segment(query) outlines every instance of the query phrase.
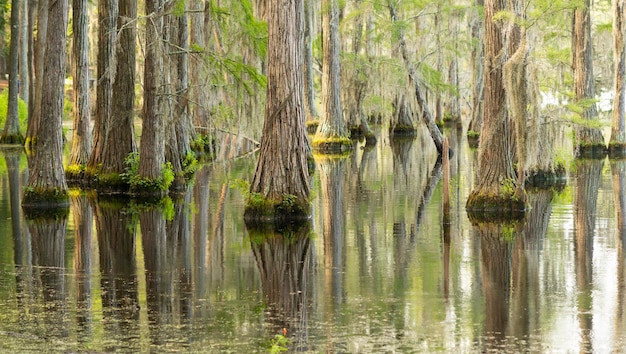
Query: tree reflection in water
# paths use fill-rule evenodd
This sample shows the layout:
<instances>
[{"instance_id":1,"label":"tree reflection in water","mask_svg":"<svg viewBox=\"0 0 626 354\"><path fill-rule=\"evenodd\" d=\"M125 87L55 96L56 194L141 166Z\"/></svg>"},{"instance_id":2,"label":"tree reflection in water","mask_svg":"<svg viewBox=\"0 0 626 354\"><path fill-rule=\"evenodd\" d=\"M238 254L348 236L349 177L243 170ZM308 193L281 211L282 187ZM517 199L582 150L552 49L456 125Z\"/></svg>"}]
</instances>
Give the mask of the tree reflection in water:
<instances>
[{"instance_id":1,"label":"tree reflection in water","mask_svg":"<svg viewBox=\"0 0 626 354\"><path fill-rule=\"evenodd\" d=\"M259 271L266 307L267 319L270 325L270 336L282 333L284 328L292 342L294 351L308 350L308 300L311 283L311 260L312 256L311 225L307 221L304 225L289 226L282 230L276 230L273 226L265 227L254 225L248 226L252 250Z\"/></svg>"},{"instance_id":2,"label":"tree reflection in water","mask_svg":"<svg viewBox=\"0 0 626 354\"><path fill-rule=\"evenodd\" d=\"M90 340L93 333L92 296L91 285L93 256L91 248L92 244L93 211L90 204L85 195L72 195L70 198L70 206L74 221L75 226L74 231L74 269L76 276L76 283L75 287L76 297L76 321L80 332L79 341L86 341Z\"/></svg>"},{"instance_id":3,"label":"tree reflection in water","mask_svg":"<svg viewBox=\"0 0 626 354\"><path fill-rule=\"evenodd\" d=\"M625 254L626 246L626 160L612 160L610 165L612 175L616 225L617 256L616 303L614 343L613 348L614 352L618 352L623 349L625 344L622 338L622 334L626 328L626 317L625 313L626 309L626 252Z\"/></svg>"}]
</instances>

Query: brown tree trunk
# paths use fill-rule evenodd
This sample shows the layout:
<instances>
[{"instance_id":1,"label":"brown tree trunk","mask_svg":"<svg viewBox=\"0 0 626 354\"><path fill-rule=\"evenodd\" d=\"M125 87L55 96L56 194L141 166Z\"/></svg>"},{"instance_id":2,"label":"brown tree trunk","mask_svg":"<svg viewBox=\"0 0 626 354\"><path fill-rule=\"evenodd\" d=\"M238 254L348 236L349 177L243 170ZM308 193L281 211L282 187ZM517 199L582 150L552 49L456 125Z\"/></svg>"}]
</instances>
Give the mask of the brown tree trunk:
<instances>
[{"instance_id":1,"label":"brown tree trunk","mask_svg":"<svg viewBox=\"0 0 626 354\"><path fill-rule=\"evenodd\" d=\"M500 215L517 216L525 210L524 201L519 199L515 193L517 185L516 174L513 164L513 155L515 151L513 146L512 127L513 123L507 113L506 93L503 78L503 64L507 61L504 43L504 32L510 35L512 31L502 28L508 24L498 21L494 21L494 15L507 9L505 0L486 0L485 5L485 70L484 113L479 150L479 176L466 204L466 209L477 216L482 215L486 212L494 212Z\"/></svg>"},{"instance_id":2,"label":"brown tree trunk","mask_svg":"<svg viewBox=\"0 0 626 354\"><path fill-rule=\"evenodd\" d=\"M309 149L305 126L305 106L303 100L302 41L303 11L302 0L270 0L268 8L268 38L267 78L268 82L264 124L258 163L250 191L259 194L270 205L257 206L249 205L245 213L253 218L268 209L273 215L275 206L283 204L285 196L294 196L299 210L292 210L294 213L308 215L309 211L308 201L310 192L307 156Z\"/></svg>"},{"instance_id":3,"label":"brown tree trunk","mask_svg":"<svg viewBox=\"0 0 626 354\"><path fill-rule=\"evenodd\" d=\"M591 121L597 120L597 109L594 101L595 97L593 66L591 31L590 6L590 0L585 0L585 4L577 8L574 13L573 26L573 41L572 48L574 79L574 89L577 103L583 111L582 116L582 120ZM576 156L593 156L595 155L604 156L606 151L602 134L600 129L582 125L577 127L574 147Z\"/></svg>"},{"instance_id":4,"label":"brown tree trunk","mask_svg":"<svg viewBox=\"0 0 626 354\"><path fill-rule=\"evenodd\" d=\"M163 16L157 12L162 6L162 0L146 0L146 14L151 17L150 25L146 29L146 54L144 68L144 92L143 123L138 174L142 178L151 181L157 181L162 178L163 166L165 162L165 149L164 118L160 111L160 83L159 79L163 73L162 45L160 40L163 29ZM137 193L164 194L165 190L152 190L137 189Z\"/></svg>"},{"instance_id":5,"label":"brown tree trunk","mask_svg":"<svg viewBox=\"0 0 626 354\"><path fill-rule=\"evenodd\" d=\"M136 30L137 0L118 0L119 9L117 16L117 35L114 46L116 52L110 65L116 65L114 80L112 87L110 115L108 119L109 125L107 129L106 138L102 153L102 164L101 171L105 173L113 173L118 174L123 173L126 166L125 161L128 155L137 151L134 133L135 101Z\"/></svg>"},{"instance_id":6,"label":"brown tree trunk","mask_svg":"<svg viewBox=\"0 0 626 354\"><path fill-rule=\"evenodd\" d=\"M92 147L91 126L91 114L89 84L88 30L88 0L73 0L72 5L73 23L72 21L73 31L72 60L73 62L73 129L72 145L68 165L70 166L75 165L83 167L87 164ZM75 177L80 177L73 173L67 170L68 178Z\"/></svg>"},{"instance_id":7,"label":"brown tree trunk","mask_svg":"<svg viewBox=\"0 0 626 354\"><path fill-rule=\"evenodd\" d=\"M47 59L46 46L48 27L48 9L49 0L38 0L37 7L37 22L36 31L37 35L36 42L33 43L34 48L33 53L33 63L34 83L33 96L30 101L29 110L29 117L26 135L26 145L27 151L35 146L40 135L39 129L42 111L42 100L44 76L44 63Z\"/></svg>"},{"instance_id":8,"label":"brown tree trunk","mask_svg":"<svg viewBox=\"0 0 626 354\"><path fill-rule=\"evenodd\" d=\"M29 180L22 204L24 209L50 206L65 208L69 207L67 191L67 186L63 169L62 134L63 97L65 70L65 50L68 19L68 0L57 0L49 5L49 29L46 41L47 47L44 63L42 91L42 111L45 106L46 118L40 122L39 134L39 142L29 163Z\"/></svg>"},{"instance_id":9,"label":"brown tree trunk","mask_svg":"<svg viewBox=\"0 0 626 354\"><path fill-rule=\"evenodd\" d=\"M209 127L208 104L205 94L206 88L202 86L205 79L206 81L206 70L202 56L203 52L195 53L192 48L192 55L189 62L189 70L195 74L190 76L191 114L193 118L192 121L195 126L203 128L202 134L206 134L205 129ZM202 0L194 0L189 3L190 12L189 16L190 28L190 42L191 46L203 50L207 49L206 23L205 16L210 15L206 13L205 7L209 7L209 4Z\"/></svg>"},{"instance_id":10,"label":"brown tree trunk","mask_svg":"<svg viewBox=\"0 0 626 354\"><path fill-rule=\"evenodd\" d=\"M23 138L20 133L18 110L19 86L19 41L20 15L21 0L12 0L11 5L11 29L9 55L9 78L7 114L3 131L0 137L0 143L9 144L19 144L23 143Z\"/></svg>"},{"instance_id":11,"label":"brown tree trunk","mask_svg":"<svg viewBox=\"0 0 626 354\"><path fill-rule=\"evenodd\" d=\"M613 0L613 12L614 16L613 25L614 55L614 93L612 125L611 135L609 145L609 153L612 155L623 155L626 151L626 119L625 115L626 105L626 89L624 85L626 82L626 53L624 39L626 28L624 28L626 24L625 19L626 4L624 0Z\"/></svg>"},{"instance_id":12,"label":"brown tree trunk","mask_svg":"<svg viewBox=\"0 0 626 354\"><path fill-rule=\"evenodd\" d=\"M305 73L304 84L307 112L307 121L315 120L319 119L319 114L316 107L315 98L313 67L312 40L313 36L314 4L312 0L304 0L304 20L305 24L304 31L304 69Z\"/></svg>"},{"instance_id":13,"label":"brown tree trunk","mask_svg":"<svg viewBox=\"0 0 626 354\"><path fill-rule=\"evenodd\" d=\"M318 128L312 142L312 146L314 151L325 153L342 152L350 143L343 116L341 100L340 65L339 55L340 51L339 32L339 9L338 0L322 0L321 4L322 8L322 35L323 45L322 84L322 112Z\"/></svg>"}]
</instances>

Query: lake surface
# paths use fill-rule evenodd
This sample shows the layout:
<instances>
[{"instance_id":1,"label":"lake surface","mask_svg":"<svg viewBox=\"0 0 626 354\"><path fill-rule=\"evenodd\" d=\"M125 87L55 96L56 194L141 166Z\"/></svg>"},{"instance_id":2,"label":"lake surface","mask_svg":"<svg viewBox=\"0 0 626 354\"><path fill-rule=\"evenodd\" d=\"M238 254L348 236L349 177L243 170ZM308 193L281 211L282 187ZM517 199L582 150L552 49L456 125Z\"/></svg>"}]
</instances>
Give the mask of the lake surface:
<instances>
[{"instance_id":1,"label":"lake surface","mask_svg":"<svg viewBox=\"0 0 626 354\"><path fill-rule=\"evenodd\" d=\"M455 153L451 161L452 223L442 227L442 179L427 133L410 140L391 140L383 134L373 149L357 146L352 155L342 160L316 156L317 167L313 177L313 214L310 224L286 232L245 230L241 181L252 179L256 155L206 164L197 174L195 186L157 208L123 200L107 200L73 190L69 218L26 223L19 207L20 191L26 180L25 156L0 148L0 352L207 352L222 353L269 352L272 344L303 352L364 353L399 352L618 352L626 349L626 216L626 161L577 161L569 167L567 185L562 191L538 190L527 192L531 208L523 223L500 225L471 225L463 208L474 182L476 152L468 148L462 133L448 132Z\"/></svg>"}]
</instances>

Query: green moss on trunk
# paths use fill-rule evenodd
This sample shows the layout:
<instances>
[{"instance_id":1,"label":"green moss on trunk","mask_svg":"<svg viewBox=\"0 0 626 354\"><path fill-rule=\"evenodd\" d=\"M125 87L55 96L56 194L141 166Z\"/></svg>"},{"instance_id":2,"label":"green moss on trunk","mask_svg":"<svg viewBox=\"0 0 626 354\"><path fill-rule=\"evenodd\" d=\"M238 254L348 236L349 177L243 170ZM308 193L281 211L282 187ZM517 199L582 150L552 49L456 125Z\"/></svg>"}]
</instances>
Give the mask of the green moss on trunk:
<instances>
[{"instance_id":1,"label":"green moss on trunk","mask_svg":"<svg viewBox=\"0 0 626 354\"><path fill-rule=\"evenodd\" d=\"M466 209L468 216L472 222L494 221L505 220L517 220L521 219L525 216L526 208L525 202L515 196L514 192L508 191L501 191L498 193L474 192L470 195L466 204Z\"/></svg>"},{"instance_id":2,"label":"green moss on trunk","mask_svg":"<svg viewBox=\"0 0 626 354\"><path fill-rule=\"evenodd\" d=\"M576 154L576 158L604 159L607 155L608 151L607 147L602 143L595 144L580 144L575 147Z\"/></svg>"},{"instance_id":3,"label":"green moss on trunk","mask_svg":"<svg viewBox=\"0 0 626 354\"><path fill-rule=\"evenodd\" d=\"M50 217L55 218L59 216L67 215L69 211L69 193L65 190L54 188L35 188L27 187L24 192L24 196L22 202L22 208L25 214L26 218L31 219L43 217Z\"/></svg>"},{"instance_id":4,"label":"green moss on trunk","mask_svg":"<svg viewBox=\"0 0 626 354\"><path fill-rule=\"evenodd\" d=\"M626 157L626 143L621 143L611 142L608 147L608 155L610 159L621 159L625 157Z\"/></svg>"},{"instance_id":5,"label":"green moss on trunk","mask_svg":"<svg viewBox=\"0 0 626 354\"><path fill-rule=\"evenodd\" d=\"M564 165L559 165L553 169L545 170L535 169L528 171L525 181L526 188L543 189L555 188L558 190L562 190L565 186L567 182L567 174Z\"/></svg>"},{"instance_id":6,"label":"green moss on trunk","mask_svg":"<svg viewBox=\"0 0 626 354\"><path fill-rule=\"evenodd\" d=\"M311 144L312 148L315 153L326 154L341 154L352 149L352 142L349 138L345 137L333 137L329 138L317 138L313 140Z\"/></svg>"},{"instance_id":7,"label":"green moss on trunk","mask_svg":"<svg viewBox=\"0 0 626 354\"><path fill-rule=\"evenodd\" d=\"M16 134L4 135L0 136L0 144L22 145L23 145L25 141L23 136L20 133Z\"/></svg>"},{"instance_id":8,"label":"green moss on trunk","mask_svg":"<svg viewBox=\"0 0 626 354\"><path fill-rule=\"evenodd\" d=\"M286 194L280 199L268 199L257 193L251 193L247 198L244 214L245 223L260 223L295 222L309 219L311 214L311 206L309 201L295 196Z\"/></svg>"},{"instance_id":9,"label":"green moss on trunk","mask_svg":"<svg viewBox=\"0 0 626 354\"><path fill-rule=\"evenodd\" d=\"M478 148L479 144L480 137L480 133L475 131L469 130L468 129L467 135L468 143L471 149L472 148Z\"/></svg>"},{"instance_id":10,"label":"green moss on trunk","mask_svg":"<svg viewBox=\"0 0 626 354\"><path fill-rule=\"evenodd\" d=\"M410 125L405 125L399 124L392 127L390 127L389 132L391 136L406 137L415 137L417 133L417 129L414 126Z\"/></svg>"},{"instance_id":11,"label":"green moss on trunk","mask_svg":"<svg viewBox=\"0 0 626 354\"><path fill-rule=\"evenodd\" d=\"M315 134L319 125L319 120L311 120L306 122L306 129L307 133L311 134Z\"/></svg>"}]
</instances>

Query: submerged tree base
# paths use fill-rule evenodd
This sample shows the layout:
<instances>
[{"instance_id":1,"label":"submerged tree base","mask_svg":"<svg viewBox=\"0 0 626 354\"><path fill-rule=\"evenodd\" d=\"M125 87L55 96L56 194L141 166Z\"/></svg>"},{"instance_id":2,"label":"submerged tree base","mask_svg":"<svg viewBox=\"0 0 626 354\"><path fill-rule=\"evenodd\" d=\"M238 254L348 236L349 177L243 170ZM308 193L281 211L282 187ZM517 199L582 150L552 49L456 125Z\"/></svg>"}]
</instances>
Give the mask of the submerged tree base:
<instances>
[{"instance_id":1,"label":"submerged tree base","mask_svg":"<svg viewBox=\"0 0 626 354\"><path fill-rule=\"evenodd\" d=\"M608 148L608 155L610 159L622 159L626 157L626 143L618 143L610 142Z\"/></svg>"},{"instance_id":2,"label":"submerged tree base","mask_svg":"<svg viewBox=\"0 0 626 354\"><path fill-rule=\"evenodd\" d=\"M317 138L313 140L311 144L312 148L315 153L326 154L341 154L352 149L352 142L349 138L345 137L333 137L329 138Z\"/></svg>"},{"instance_id":3,"label":"submerged tree base","mask_svg":"<svg viewBox=\"0 0 626 354\"><path fill-rule=\"evenodd\" d=\"M562 165L557 165L554 169L544 170L535 169L528 172L525 181L526 188L544 189L555 188L559 190L563 189L567 183L567 175L565 167Z\"/></svg>"},{"instance_id":4,"label":"submerged tree base","mask_svg":"<svg viewBox=\"0 0 626 354\"><path fill-rule=\"evenodd\" d=\"M19 133L17 134L9 134L0 136L0 144L21 145L23 145L25 141L24 137L20 134Z\"/></svg>"},{"instance_id":5,"label":"submerged tree base","mask_svg":"<svg viewBox=\"0 0 626 354\"><path fill-rule=\"evenodd\" d=\"M505 193L491 194L483 192L472 192L469 197L466 206L466 211L470 220L474 223L513 220L519 220L524 218L526 211L526 205L524 201L511 194Z\"/></svg>"},{"instance_id":6,"label":"submerged tree base","mask_svg":"<svg viewBox=\"0 0 626 354\"><path fill-rule=\"evenodd\" d=\"M480 133L475 131L469 130L468 129L467 135L468 143L470 148L478 148L480 139Z\"/></svg>"},{"instance_id":7,"label":"submerged tree base","mask_svg":"<svg viewBox=\"0 0 626 354\"><path fill-rule=\"evenodd\" d=\"M315 134L319 125L319 120L309 120L311 121L306 121L306 129L307 133L311 134Z\"/></svg>"},{"instance_id":8,"label":"submerged tree base","mask_svg":"<svg viewBox=\"0 0 626 354\"><path fill-rule=\"evenodd\" d=\"M244 219L247 224L289 223L305 221L310 219L311 213L311 206L309 200L303 200L293 195L286 195L280 200L273 200L264 198L258 193L251 193L246 203L244 214Z\"/></svg>"},{"instance_id":9,"label":"submerged tree base","mask_svg":"<svg viewBox=\"0 0 626 354\"><path fill-rule=\"evenodd\" d=\"M35 188L27 187L24 192L22 203L22 208L27 219L48 218L57 218L62 216L66 216L69 212L69 196L68 191L56 188Z\"/></svg>"},{"instance_id":10,"label":"submerged tree base","mask_svg":"<svg viewBox=\"0 0 626 354\"><path fill-rule=\"evenodd\" d=\"M357 125L359 126L354 126L349 128L350 134L350 138L354 140L361 141L365 139L366 146L373 146L377 143L377 139L375 135L372 131L368 131L364 130L362 125Z\"/></svg>"},{"instance_id":11,"label":"submerged tree base","mask_svg":"<svg viewBox=\"0 0 626 354\"><path fill-rule=\"evenodd\" d=\"M397 126L390 127L389 132L390 136L401 137L415 137L417 134L417 130L414 126L410 125L395 125Z\"/></svg>"},{"instance_id":12,"label":"submerged tree base","mask_svg":"<svg viewBox=\"0 0 626 354\"><path fill-rule=\"evenodd\" d=\"M574 151L576 152L574 156L577 158L603 159L607 156L608 150L606 146L602 143L595 144L580 144L575 147Z\"/></svg>"}]
</instances>

